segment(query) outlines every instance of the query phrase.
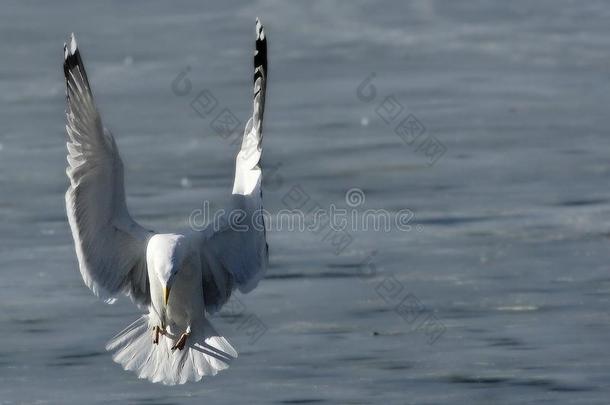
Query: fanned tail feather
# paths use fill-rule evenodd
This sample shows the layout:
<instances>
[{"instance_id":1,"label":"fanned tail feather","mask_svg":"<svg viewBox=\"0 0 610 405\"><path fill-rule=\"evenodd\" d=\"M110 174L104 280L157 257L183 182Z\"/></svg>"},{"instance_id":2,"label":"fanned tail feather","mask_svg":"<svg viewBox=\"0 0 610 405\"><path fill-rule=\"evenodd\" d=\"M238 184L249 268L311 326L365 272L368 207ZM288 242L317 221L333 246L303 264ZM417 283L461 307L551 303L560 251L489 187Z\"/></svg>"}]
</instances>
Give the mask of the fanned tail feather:
<instances>
[{"instance_id":1,"label":"fanned tail feather","mask_svg":"<svg viewBox=\"0 0 610 405\"><path fill-rule=\"evenodd\" d=\"M149 315L143 315L108 342L106 350L114 352L113 360L122 365L125 370L133 371L141 378L168 385L183 384L189 381L199 381L205 376L211 376L228 367L231 361L237 357L237 352L225 338L217 333L209 321L204 320L198 324L193 325L191 333L183 350L170 350L179 336L169 331L168 335L160 336L158 344L153 343L152 326L149 319Z\"/></svg>"}]
</instances>

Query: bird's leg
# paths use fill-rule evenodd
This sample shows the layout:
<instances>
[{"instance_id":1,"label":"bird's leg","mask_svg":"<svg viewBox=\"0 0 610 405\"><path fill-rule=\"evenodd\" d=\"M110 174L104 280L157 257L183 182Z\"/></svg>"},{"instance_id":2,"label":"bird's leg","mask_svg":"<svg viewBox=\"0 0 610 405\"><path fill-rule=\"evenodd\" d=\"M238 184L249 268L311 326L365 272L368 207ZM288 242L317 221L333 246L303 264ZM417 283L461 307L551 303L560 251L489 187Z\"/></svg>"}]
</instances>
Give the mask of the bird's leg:
<instances>
[{"instance_id":1,"label":"bird's leg","mask_svg":"<svg viewBox=\"0 0 610 405\"><path fill-rule=\"evenodd\" d=\"M158 344L159 340L160 331L160 327L158 326L154 326L153 329L153 344Z\"/></svg>"},{"instance_id":2,"label":"bird's leg","mask_svg":"<svg viewBox=\"0 0 610 405\"><path fill-rule=\"evenodd\" d=\"M157 325L153 327L153 342L154 344L158 344L160 335L165 335L166 333L165 328L163 328Z\"/></svg>"},{"instance_id":3,"label":"bird's leg","mask_svg":"<svg viewBox=\"0 0 610 405\"><path fill-rule=\"evenodd\" d=\"M176 349L181 350L183 350L185 346L187 339L190 335L191 333L191 329L189 325L186 330L181 336L177 342L173 345L171 349L172 351Z\"/></svg>"}]
</instances>

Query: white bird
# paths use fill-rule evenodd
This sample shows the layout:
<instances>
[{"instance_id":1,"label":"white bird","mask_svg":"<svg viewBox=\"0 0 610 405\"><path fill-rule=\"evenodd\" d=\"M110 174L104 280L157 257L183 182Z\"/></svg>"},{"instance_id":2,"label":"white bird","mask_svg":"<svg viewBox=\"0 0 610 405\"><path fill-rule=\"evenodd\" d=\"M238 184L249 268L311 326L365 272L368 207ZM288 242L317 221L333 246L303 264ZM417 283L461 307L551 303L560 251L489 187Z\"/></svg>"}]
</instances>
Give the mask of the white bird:
<instances>
[{"instance_id":1,"label":"white bird","mask_svg":"<svg viewBox=\"0 0 610 405\"><path fill-rule=\"evenodd\" d=\"M113 136L103 125L96 107L74 34L64 46L64 68L67 90L67 174L71 183L66 195L66 206L80 270L84 282L96 295L112 302L119 294L125 294L141 307L147 308L148 312L112 339L105 348L114 352L113 359L127 370L133 370L139 377L166 384L176 384L199 380L226 368L238 354L225 338L217 333L206 317L220 309L237 287L243 294L253 290L266 272L268 253L262 209L261 173L262 131L267 74L267 46L263 26L256 20L256 47L254 57L254 90L253 113L246 125L240 150L236 158L236 170L230 205L226 211L239 210L242 221L239 228L225 218L220 229L207 228L182 234L162 234L147 230L133 220L126 206L122 162Z\"/></svg>"}]
</instances>

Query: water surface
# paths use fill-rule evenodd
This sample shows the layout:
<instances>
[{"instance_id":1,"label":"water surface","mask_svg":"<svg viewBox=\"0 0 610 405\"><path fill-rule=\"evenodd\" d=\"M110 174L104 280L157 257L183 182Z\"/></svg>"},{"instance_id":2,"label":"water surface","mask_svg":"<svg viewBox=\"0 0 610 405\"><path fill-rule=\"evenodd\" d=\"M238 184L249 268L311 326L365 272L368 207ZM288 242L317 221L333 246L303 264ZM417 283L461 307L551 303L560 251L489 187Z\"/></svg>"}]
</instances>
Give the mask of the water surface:
<instances>
[{"instance_id":1,"label":"water surface","mask_svg":"<svg viewBox=\"0 0 610 405\"><path fill-rule=\"evenodd\" d=\"M608 92L609 5L602 1L470 2L422 1L405 2L206 2L118 2L90 3L6 1L0 19L0 223L0 404L81 404L238 404L439 404L608 403L610 363L606 348L610 337L609 233L606 219L610 217ZM241 353L230 369L205 382L177 387L155 386L121 370L103 349L106 341L138 316L137 309L124 300L110 307L96 300L80 279L62 202L66 186L62 44L72 30L77 34L104 122L115 134L125 162L128 205L138 221L161 232L183 229L191 212L208 200L219 207L230 193L235 145L213 133L210 118L201 118L188 104L205 88L244 123L250 108L251 58L255 15L264 21L269 39L270 80L265 130L266 206L272 213L286 207L286 198L296 187L318 205L346 207L345 192L358 187L367 197L359 209L413 210L412 231L352 232L353 242L340 252L319 233L270 230L271 265L267 277L251 295L238 296L244 310L214 320ZM432 166L424 152L406 144L377 113L387 96L402 107L398 120L411 114L447 151ZM395 308L404 297L444 331L432 344L428 325ZM187 66L193 90L183 97L172 93L171 82ZM267 330L257 341L239 324L250 315L261 321ZM358 85L374 72L375 98L368 102L357 96ZM374 268L374 277L361 276Z\"/></svg>"}]
</instances>

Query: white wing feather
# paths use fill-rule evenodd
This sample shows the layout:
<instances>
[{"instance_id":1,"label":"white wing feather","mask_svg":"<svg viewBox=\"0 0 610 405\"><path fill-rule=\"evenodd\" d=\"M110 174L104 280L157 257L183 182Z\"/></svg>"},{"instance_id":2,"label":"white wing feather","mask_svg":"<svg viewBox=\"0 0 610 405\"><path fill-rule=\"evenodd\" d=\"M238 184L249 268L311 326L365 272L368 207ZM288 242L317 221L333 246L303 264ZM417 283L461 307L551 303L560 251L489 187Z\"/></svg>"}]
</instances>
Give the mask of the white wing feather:
<instances>
[{"instance_id":1,"label":"white wing feather","mask_svg":"<svg viewBox=\"0 0 610 405\"><path fill-rule=\"evenodd\" d=\"M70 180L70 186L66 194L66 209L75 245L81 274L86 285L97 295L110 301L120 293L128 294L136 303L145 305L150 301L148 277L146 267L146 243L152 233L139 226L130 216L126 207L123 178L123 165L115 142L112 136L103 126L94 102L91 90L75 39L73 34L68 45L64 45L64 72L66 77L68 154L67 174Z\"/></svg>"},{"instance_id":2,"label":"white wing feather","mask_svg":"<svg viewBox=\"0 0 610 405\"><path fill-rule=\"evenodd\" d=\"M236 169L231 202L226 212L237 214L232 218L227 214L220 229L214 230L209 227L199 233L202 256L202 267L204 274L204 297L207 311L213 312L227 301L234 286L244 293L251 291L265 275L268 259L268 250L264 220L262 216L262 173L260 162L262 151L262 129L267 77L267 46L265 34L262 26L257 19L256 30L256 48L254 56L254 88L253 113L246 125L240 150L236 158ZM240 222L238 226L231 226L232 223Z\"/></svg>"}]
</instances>

